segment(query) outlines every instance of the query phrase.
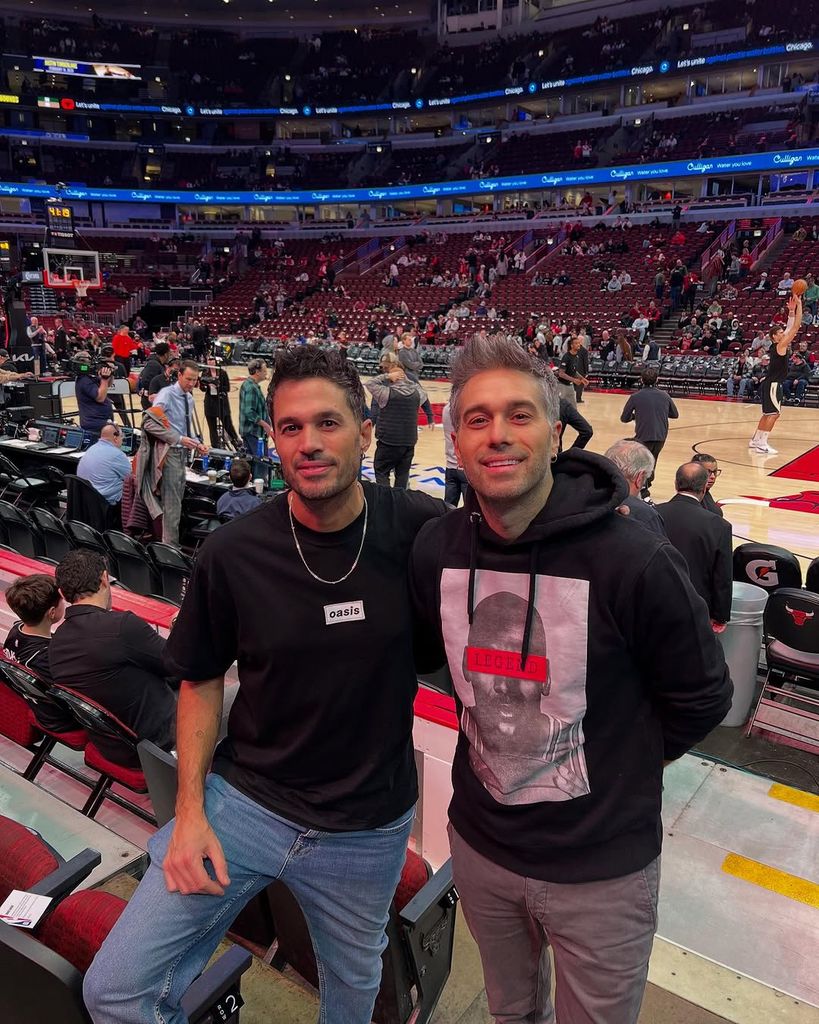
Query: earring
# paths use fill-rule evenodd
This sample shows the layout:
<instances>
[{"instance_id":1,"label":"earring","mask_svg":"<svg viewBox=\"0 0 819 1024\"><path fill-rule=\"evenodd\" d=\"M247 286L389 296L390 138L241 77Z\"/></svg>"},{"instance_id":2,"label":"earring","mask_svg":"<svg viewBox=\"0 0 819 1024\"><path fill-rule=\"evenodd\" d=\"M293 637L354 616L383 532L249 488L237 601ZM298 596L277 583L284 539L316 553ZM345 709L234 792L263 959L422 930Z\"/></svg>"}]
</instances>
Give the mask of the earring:
<instances>
[{"instance_id":1,"label":"earring","mask_svg":"<svg viewBox=\"0 0 819 1024\"><path fill-rule=\"evenodd\" d=\"M557 454L553 454L551 458L551 463L553 463L554 464L557 460L558 456Z\"/></svg>"}]
</instances>

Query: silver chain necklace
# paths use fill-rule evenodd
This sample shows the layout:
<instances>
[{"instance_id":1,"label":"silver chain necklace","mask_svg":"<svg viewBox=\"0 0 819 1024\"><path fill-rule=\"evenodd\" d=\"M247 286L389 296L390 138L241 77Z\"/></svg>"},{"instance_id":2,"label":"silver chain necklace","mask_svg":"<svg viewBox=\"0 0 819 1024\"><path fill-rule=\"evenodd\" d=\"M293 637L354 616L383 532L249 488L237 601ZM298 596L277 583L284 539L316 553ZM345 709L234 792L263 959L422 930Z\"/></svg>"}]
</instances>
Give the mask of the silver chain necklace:
<instances>
[{"instance_id":1,"label":"silver chain necklace","mask_svg":"<svg viewBox=\"0 0 819 1024\"><path fill-rule=\"evenodd\" d=\"M347 573L337 580L326 580L315 573L309 566L304 556L296 533L294 517L292 511L292 498L288 495L288 507L290 526L296 549L303 565L308 572L316 581L329 585L338 585L350 577L357 567L362 553L367 531L368 517L368 505L366 496L362 494L364 503L364 521L361 542L353 564Z\"/></svg>"}]
</instances>

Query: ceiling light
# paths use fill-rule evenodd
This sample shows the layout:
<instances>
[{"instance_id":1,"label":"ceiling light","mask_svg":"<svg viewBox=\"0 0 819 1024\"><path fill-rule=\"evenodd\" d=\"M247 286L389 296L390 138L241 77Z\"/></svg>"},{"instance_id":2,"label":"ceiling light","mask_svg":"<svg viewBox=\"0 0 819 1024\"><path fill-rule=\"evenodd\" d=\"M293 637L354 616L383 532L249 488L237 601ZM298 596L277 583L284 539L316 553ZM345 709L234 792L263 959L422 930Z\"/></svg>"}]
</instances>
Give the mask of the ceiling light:
<instances>
[{"instance_id":1,"label":"ceiling light","mask_svg":"<svg viewBox=\"0 0 819 1024\"><path fill-rule=\"evenodd\" d=\"M538 52L538 57L541 58L544 56L544 50L542 49L541 48Z\"/></svg>"},{"instance_id":2,"label":"ceiling light","mask_svg":"<svg viewBox=\"0 0 819 1024\"><path fill-rule=\"evenodd\" d=\"M291 81L291 76L288 72L284 77L287 82Z\"/></svg>"},{"instance_id":3,"label":"ceiling light","mask_svg":"<svg viewBox=\"0 0 819 1024\"><path fill-rule=\"evenodd\" d=\"M682 27L683 31L685 31L689 30L689 23L683 23Z\"/></svg>"},{"instance_id":4,"label":"ceiling light","mask_svg":"<svg viewBox=\"0 0 819 1024\"><path fill-rule=\"evenodd\" d=\"M412 67L411 70L411 74L413 75L417 74L417 67Z\"/></svg>"}]
</instances>

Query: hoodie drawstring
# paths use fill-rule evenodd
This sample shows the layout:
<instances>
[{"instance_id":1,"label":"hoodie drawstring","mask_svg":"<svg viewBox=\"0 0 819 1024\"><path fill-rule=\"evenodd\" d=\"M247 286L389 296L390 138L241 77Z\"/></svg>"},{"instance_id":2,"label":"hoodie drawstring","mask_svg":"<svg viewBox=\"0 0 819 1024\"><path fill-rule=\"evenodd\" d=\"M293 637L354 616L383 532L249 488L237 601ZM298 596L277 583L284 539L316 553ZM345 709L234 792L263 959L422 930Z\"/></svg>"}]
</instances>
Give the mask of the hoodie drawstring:
<instances>
[{"instance_id":1,"label":"hoodie drawstring","mask_svg":"<svg viewBox=\"0 0 819 1024\"><path fill-rule=\"evenodd\" d=\"M536 574L537 568L537 546L533 543L530 548L529 581L527 608L521 652L521 670L525 672L529 651L532 625L535 607Z\"/></svg>"},{"instance_id":2,"label":"hoodie drawstring","mask_svg":"<svg viewBox=\"0 0 819 1024\"><path fill-rule=\"evenodd\" d=\"M537 564L538 551L534 543L530 548L529 571L529 583L526 615L523 634L521 652L521 670L525 671L528 658L531 639L531 632L535 608ZM479 528L482 517L479 512L471 512L470 517L470 550L467 611L469 625L473 623Z\"/></svg>"},{"instance_id":3,"label":"hoodie drawstring","mask_svg":"<svg viewBox=\"0 0 819 1024\"><path fill-rule=\"evenodd\" d=\"M468 587L468 621L470 625L473 623L474 609L474 596L477 561L478 532L481 519L481 514L473 511L470 515L471 534L470 532L470 557Z\"/></svg>"}]
</instances>

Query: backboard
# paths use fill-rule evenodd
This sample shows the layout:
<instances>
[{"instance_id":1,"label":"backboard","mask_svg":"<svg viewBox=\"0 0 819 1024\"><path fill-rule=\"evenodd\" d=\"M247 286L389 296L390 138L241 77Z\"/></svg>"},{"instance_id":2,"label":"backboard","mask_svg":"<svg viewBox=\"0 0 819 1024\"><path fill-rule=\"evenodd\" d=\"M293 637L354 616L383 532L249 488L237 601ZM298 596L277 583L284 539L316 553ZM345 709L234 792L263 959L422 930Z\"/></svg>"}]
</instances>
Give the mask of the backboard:
<instances>
[{"instance_id":1,"label":"backboard","mask_svg":"<svg viewBox=\"0 0 819 1024\"><path fill-rule=\"evenodd\" d=\"M90 288L99 288L101 284L99 258L99 253L95 251L72 249L43 248L43 282L47 287L62 289L70 289L78 287L85 292Z\"/></svg>"}]
</instances>

